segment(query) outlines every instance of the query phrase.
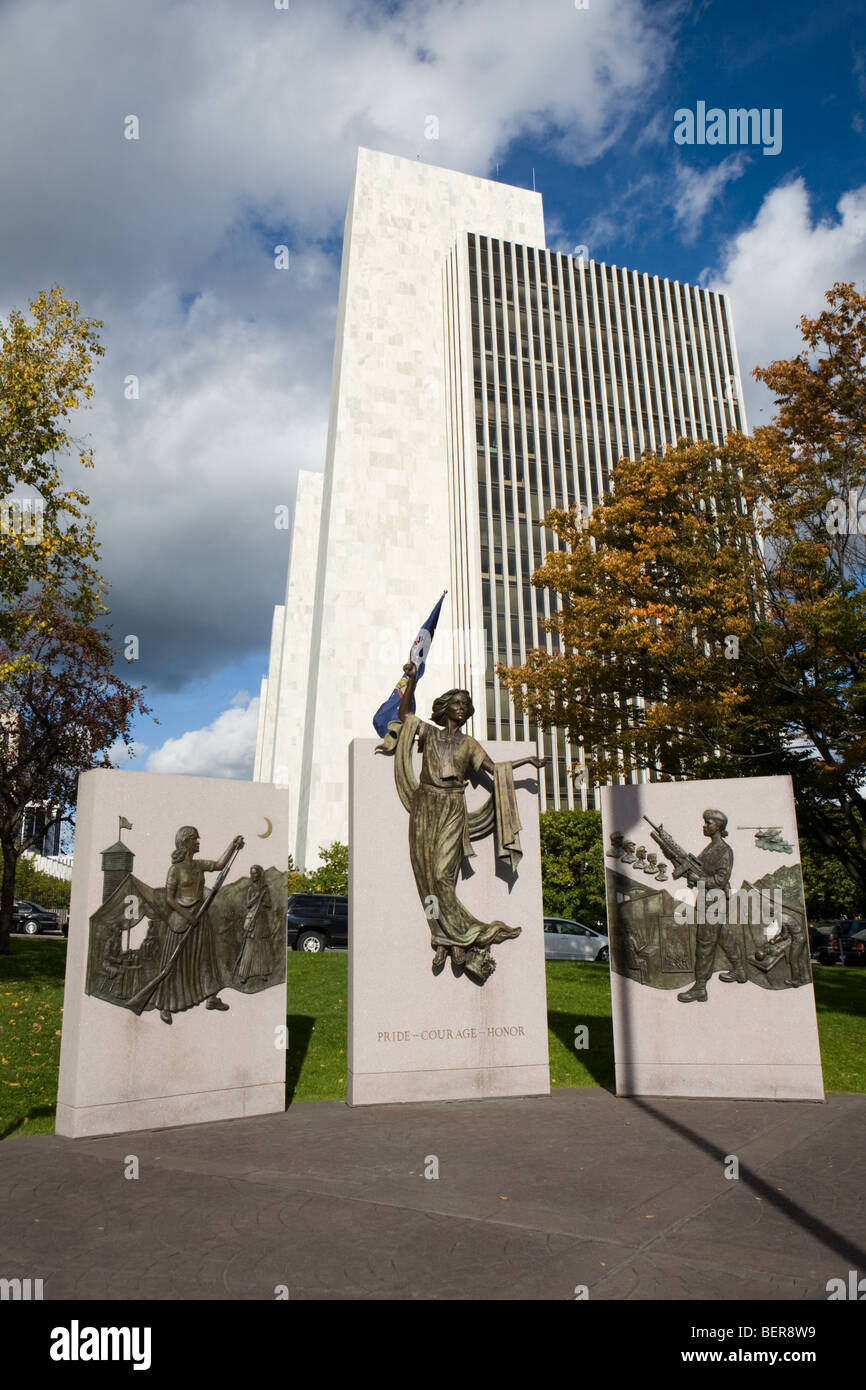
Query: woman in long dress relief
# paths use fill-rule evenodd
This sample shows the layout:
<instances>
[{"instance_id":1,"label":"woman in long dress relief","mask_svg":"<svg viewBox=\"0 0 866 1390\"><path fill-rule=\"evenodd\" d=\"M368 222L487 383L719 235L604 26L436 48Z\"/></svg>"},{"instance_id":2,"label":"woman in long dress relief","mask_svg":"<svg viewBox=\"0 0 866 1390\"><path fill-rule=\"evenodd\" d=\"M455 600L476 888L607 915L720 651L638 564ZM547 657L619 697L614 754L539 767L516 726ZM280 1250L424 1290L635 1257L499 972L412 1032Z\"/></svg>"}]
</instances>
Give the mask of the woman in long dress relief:
<instances>
[{"instance_id":1,"label":"woman in long dress relief","mask_svg":"<svg viewBox=\"0 0 866 1390\"><path fill-rule=\"evenodd\" d=\"M263 868L259 865L252 865L250 872L250 881L246 895L246 911L243 930L243 947L237 963L237 975L241 982L267 976L271 973L274 963L271 939L273 930L272 915L272 901Z\"/></svg>"},{"instance_id":2,"label":"woman in long dress relief","mask_svg":"<svg viewBox=\"0 0 866 1390\"><path fill-rule=\"evenodd\" d=\"M482 834L496 827L499 854L515 868L520 855L518 833L520 827L511 771L525 764L540 768L545 760L533 755L510 763L494 764L482 746L461 729L475 711L468 690L452 689L434 700L431 726L410 713L418 669L411 660L403 669L409 678L398 711L400 727L392 725L384 746L397 752L397 787L410 812L409 838L412 869L430 926L434 973L442 969L448 958L481 983L496 969L489 948L519 935L522 930L499 921L481 923L457 898L456 887L463 856L472 854L470 833ZM471 820L464 800L468 773L484 770L494 778L494 794L487 806ZM411 768L411 747L415 738L423 758L420 779L416 786Z\"/></svg>"},{"instance_id":3,"label":"woman in long dress relief","mask_svg":"<svg viewBox=\"0 0 866 1390\"><path fill-rule=\"evenodd\" d=\"M177 956L167 976L158 986L153 998L163 1023L172 1024L172 1014L194 1007L203 1001L208 1009L225 1011L230 1007L218 997L221 982L211 921L207 912L200 912L205 896L204 873L221 871L228 863L236 847L243 846L243 837L236 837L219 860L195 859L201 843L196 827L184 826L176 834L171 866L166 879L166 904L170 910L169 923L171 930L164 944L159 970L165 969L177 949ZM189 936L178 951L181 939L185 932Z\"/></svg>"}]
</instances>

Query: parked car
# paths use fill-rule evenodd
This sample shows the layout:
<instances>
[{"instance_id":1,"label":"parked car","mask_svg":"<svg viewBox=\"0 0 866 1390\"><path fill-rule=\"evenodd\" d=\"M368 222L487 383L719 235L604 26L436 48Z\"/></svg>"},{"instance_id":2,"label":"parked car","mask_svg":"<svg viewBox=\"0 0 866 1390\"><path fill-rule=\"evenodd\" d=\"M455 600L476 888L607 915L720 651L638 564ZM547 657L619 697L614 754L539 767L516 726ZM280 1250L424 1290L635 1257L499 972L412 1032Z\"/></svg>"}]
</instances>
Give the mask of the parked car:
<instances>
[{"instance_id":1,"label":"parked car","mask_svg":"<svg viewBox=\"0 0 866 1390\"><path fill-rule=\"evenodd\" d=\"M45 931L58 930L60 925L57 913L51 910L46 909L31 901L21 900L15 902L15 913L14 930L30 935L35 935Z\"/></svg>"},{"instance_id":2,"label":"parked car","mask_svg":"<svg viewBox=\"0 0 866 1390\"><path fill-rule=\"evenodd\" d=\"M844 943L845 963L849 965L866 965L866 929L861 929L845 936Z\"/></svg>"},{"instance_id":3,"label":"parked car","mask_svg":"<svg viewBox=\"0 0 866 1390\"><path fill-rule=\"evenodd\" d=\"M287 941L290 948L315 954L334 947L346 948L348 944L348 897L344 896L311 893L290 895L288 902L287 920L288 926Z\"/></svg>"},{"instance_id":4,"label":"parked car","mask_svg":"<svg viewBox=\"0 0 866 1390\"><path fill-rule=\"evenodd\" d=\"M819 944L817 951L813 948L812 953L813 959L822 964L866 964L866 941L864 935L866 924L863 919L833 919L828 921L816 924L815 929L823 935L824 939L823 947ZM812 938L810 930L810 943Z\"/></svg>"},{"instance_id":5,"label":"parked car","mask_svg":"<svg viewBox=\"0 0 866 1390\"><path fill-rule=\"evenodd\" d=\"M559 959L609 961L609 938L599 931L572 920L555 917L545 917L544 924L545 959Z\"/></svg>"},{"instance_id":6,"label":"parked car","mask_svg":"<svg viewBox=\"0 0 866 1390\"><path fill-rule=\"evenodd\" d=\"M830 941L831 931L829 927L821 928L812 924L808 929L810 953L812 960L820 964L834 964L838 959L838 948L837 944L831 952Z\"/></svg>"}]
</instances>

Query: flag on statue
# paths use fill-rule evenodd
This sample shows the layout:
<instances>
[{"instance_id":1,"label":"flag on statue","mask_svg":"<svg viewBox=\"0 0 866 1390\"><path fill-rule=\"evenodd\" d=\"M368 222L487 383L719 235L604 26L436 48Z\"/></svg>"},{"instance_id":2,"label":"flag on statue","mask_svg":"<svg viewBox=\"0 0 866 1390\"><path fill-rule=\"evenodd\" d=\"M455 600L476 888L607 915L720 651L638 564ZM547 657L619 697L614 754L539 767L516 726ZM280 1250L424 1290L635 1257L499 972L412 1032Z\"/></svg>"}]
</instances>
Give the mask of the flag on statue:
<instances>
[{"instance_id":1,"label":"flag on statue","mask_svg":"<svg viewBox=\"0 0 866 1390\"><path fill-rule=\"evenodd\" d=\"M417 681L423 675L427 658L438 621L446 590L440 598L427 621L421 628L412 646L409 659L417 667ZM408 676L403 672L389 698L380 707L373 718L373 724L380 737L384 737L390 722L397 719L401 700L408 683ZM412 705L412 713L416 709L413 696Z\"/></svg>"}]
</instances>

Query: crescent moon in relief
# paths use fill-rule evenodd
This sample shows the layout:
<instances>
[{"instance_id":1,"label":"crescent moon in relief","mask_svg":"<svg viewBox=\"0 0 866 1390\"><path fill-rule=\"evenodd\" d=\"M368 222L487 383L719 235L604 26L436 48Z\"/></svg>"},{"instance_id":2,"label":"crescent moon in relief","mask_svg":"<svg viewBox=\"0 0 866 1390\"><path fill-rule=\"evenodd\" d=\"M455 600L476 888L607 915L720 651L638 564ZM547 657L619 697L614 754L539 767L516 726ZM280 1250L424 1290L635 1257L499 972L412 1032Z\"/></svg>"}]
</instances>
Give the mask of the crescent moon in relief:
<instances>
[{"instance_id":1,"label":"crescent moon in relief","mask_svg":"<svg viewBox=\"0 0 866 1390\"><path fill-rule=\"evenodd\" d=\"M267 827L266 831L258 835L258 838L267 838L271 835L273 827L270 819L266 815L265 819Z\"/></svg>"}]
</instances>

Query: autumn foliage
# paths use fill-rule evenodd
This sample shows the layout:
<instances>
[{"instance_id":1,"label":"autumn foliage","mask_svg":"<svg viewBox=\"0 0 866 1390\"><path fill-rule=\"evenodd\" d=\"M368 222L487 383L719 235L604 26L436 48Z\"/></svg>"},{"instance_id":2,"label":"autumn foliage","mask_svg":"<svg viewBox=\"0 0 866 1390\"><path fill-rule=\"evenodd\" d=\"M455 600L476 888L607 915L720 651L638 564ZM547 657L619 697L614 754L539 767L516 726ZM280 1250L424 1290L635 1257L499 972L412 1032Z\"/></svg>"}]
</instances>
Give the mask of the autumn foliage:
<instances>
[{"instance_id":1,"label":"autumn foliage","mask_svg":"<svg viewBox=\"0 0 866 1390\"><path fill-rule=\"evenodd\" d=\"M85 408L93 393L91 377L94 362L104 351L98 340L99 322L83 316L57 285L30 300L30 317L14 309L0 325L0 679L0 847L3 863L0 891L0 953L8 953L17 859L24 848L20 840L22 817L27 805L41 805L57 818L67 818L75 802L78 773L94 766L110 766L105 750L119 740L129 742L129 724L136 712L147 712L138 691L112 675L115 653L96 624L106 613L102 583L95 564L98 553L94 523L86 512L88 497L68 481L67 470L94 464L91 449L75 427L76 412ZM24 525L16 499L23 492L33 507Z\"/></svg>"},{"instance_id":2,"label":"autumn foliage","mask_svg":"<svg viewBox=\"0 0 866 1390\"><path fill-rule=\"evenodd\" d=\"M618 461L610 494L586 521L574 510L553 512L545 519L555 544L531 582L551 591L550 650L531 652L524 666L499 672L515 703L542 726L563 725L597 783L614 782L639 769L665 779L792 773L801 822L866 888L866 803L860 789L866 778L866 609L864 585L866 514L866 299L850 284L838 284L827 294L828 308L814 319L801 321L805 349L798 357L755 370L777 399L775 421L750 437L732 433L723 446L682 440L664 454Z\"/></svg>"}]
</instances>

